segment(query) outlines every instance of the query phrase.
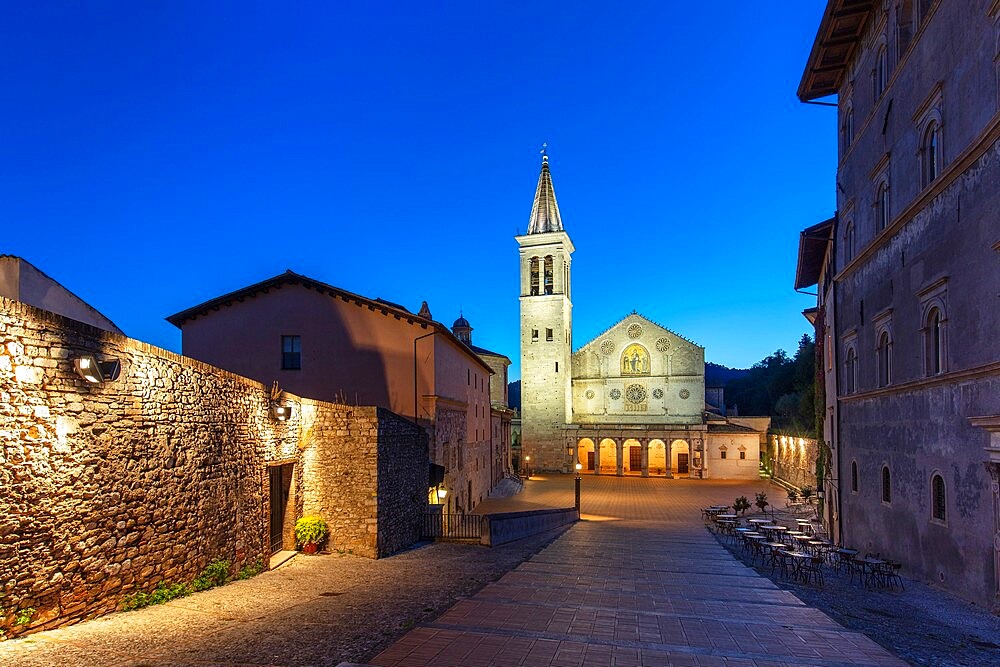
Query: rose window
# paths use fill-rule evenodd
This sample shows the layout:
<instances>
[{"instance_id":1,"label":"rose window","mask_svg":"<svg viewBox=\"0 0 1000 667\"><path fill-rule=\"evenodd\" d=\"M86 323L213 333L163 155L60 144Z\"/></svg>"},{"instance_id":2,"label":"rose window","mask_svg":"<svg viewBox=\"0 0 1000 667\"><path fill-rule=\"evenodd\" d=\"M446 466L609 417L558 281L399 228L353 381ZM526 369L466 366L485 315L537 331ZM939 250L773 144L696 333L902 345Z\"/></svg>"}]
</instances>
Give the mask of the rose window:
<instances>
[{"instance_id":1,"label":"rose window","mask_svg":"<svg viewBox=\"0 0 1000 667\"><path fill-rule=\"evenodd\" d=\"M610 340L606 340L602 342L600 349L604 355L610 355L614 351L615 347L614 342Z\"/></svg>"},{"instance_id":2,"label":"rose window","mask_svg":"<svg viewBox=\"0 0 1000 667\"><path fill-rule=\"evenodd\" d=\"M653 390L652 395L654 399L662 399L664 394L663 390L659 388L657 388Z\"/></svg>"},{"instance_id":3,"label":"rose window","mask_svg":"<svg viewBox=\"0 0 1000 667\"><path fill-rule=\"evenodd\" d=\"M645 389L643 386L636 384L627 386L626 391L626 399L632 403L637 404L645 402L647 398L647 394Z\"/></svg>"},{"instance_id":4,"label":"rose window","mask_svg":"<svg viewBox=\"0 0 1000 667\"><path fill-rule=\"evenodd\" d=\"M585 392L586 399L592 399L595 397L595 393L593 390L589 389Z\"/></svg>"},{"instance_id":5,"label":"rose window","mask_svg":"<svg viewBox=\"0 0 1000 667\"><path fill-rule=\"evenodd\" d=\"M682 389L679 391L679 395L681 399L686 399L690 397L690 393L688 389Z\"/></svg>"},{"instance_id":6,"label":"rose window","mask_svg":"<svg viewBox=\"0 0 1000 667\"><path fill-rule=\"evenodd\" d=\"M669 348L670 344L668 339L665 336L656 340L655 344L655 348L661 352L666 352Z\"/></svg>"},{"instance_id":7,"label":"rose window","mask_svg":"<svg viewBox=\"0 0 1000 667\"><path fill-rule=\"evenodd\" d=\"M628 337L634 339L639 338L642 334L642 327L636 323L632 323L627 329L627 333Z\"/></svg>"},{"instance_id":8,"label":"rose window","mask_svg":"<svg viewBox=\"0 0 1000 667\"><path fill-rule=\"evenodd\" d=\"M622 395L620 390L616 388L613 388L609 393L610 397L614 400L616 400L620 399Z\"/></svg>"}]
</instances>

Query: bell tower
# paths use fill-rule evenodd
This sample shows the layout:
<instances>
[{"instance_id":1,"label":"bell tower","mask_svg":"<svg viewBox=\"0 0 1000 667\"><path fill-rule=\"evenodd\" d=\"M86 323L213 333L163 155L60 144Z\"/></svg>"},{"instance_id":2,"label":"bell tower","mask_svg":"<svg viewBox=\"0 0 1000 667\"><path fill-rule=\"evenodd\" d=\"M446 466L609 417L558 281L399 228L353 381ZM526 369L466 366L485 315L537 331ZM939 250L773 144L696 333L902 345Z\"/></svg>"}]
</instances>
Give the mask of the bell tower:
<instances>
[{"instance_id":1,"label":"bell tower","mask_svg":"<svg viewBox=\"0 0 1000 667\"><path fill-rule=\"evenodd\" d=\"M563 227L549 169L548 158L543 152L542 164L526 235L517 236L520 258L520 309L522 456L530 456L531 470L568 470L571 458L566 454L565 427L572 420L571 365L572 337L571 258L574 247Z\"/></svg>"}]
</instances>

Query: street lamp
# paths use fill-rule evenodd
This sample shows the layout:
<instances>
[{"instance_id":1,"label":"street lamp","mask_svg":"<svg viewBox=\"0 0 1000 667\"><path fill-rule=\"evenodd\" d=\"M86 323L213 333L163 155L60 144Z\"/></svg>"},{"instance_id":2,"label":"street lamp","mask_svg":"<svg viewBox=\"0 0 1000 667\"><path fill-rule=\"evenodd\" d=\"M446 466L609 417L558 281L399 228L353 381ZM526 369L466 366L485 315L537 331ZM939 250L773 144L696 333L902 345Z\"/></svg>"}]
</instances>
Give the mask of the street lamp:
<instances>
[{"instance_id":1,"label":"street lamp","mask_svg":"<svg viewBox=\"0 0 1000 667\"><path fill-rule=\"evenodd\" d=\"M579 514L581 507L581 477L582 463L578 462L575 465L576 474L575 479L575 506L578 513Z\"/></svg>"},{"instance_id":2,"label":"street lamp","mask_svg":"<svg viewBox=\"0 0 1000 667\"><path fill-rule=\"evenodd\" d=\"M526 479L530 480L531 475L530 468L530 459L531 459L530 455L525 455L524 459L525 465Z\"/></svg>"},{"instance_id":3,"label":"street lamp","mask_svg":"<svg viewBox=\"0 0 1000 667\"><path fill-rule=\"evenodd\" d=\"M448 493L447 489L443 488L444 487L440 487L436 490L436 494L439 501L439 504L443 505L446 497Z\"/></svg>"}]
</instances>

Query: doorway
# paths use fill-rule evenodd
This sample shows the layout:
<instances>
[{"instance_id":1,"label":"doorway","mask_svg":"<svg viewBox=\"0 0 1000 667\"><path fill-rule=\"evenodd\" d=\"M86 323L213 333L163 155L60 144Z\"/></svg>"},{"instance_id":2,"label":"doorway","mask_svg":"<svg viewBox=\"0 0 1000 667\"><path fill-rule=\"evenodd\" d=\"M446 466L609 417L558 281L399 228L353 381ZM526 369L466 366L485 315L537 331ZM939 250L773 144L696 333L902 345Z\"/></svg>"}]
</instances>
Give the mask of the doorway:
<instances>
[{"instance_id":1,"label":"doorway","mask_svg":"<svg viewBox=\"0 0 1000 667\"><path fill-rule=\"evenodd\" d=\"M289 518L287 511L291 488L293 464L269 466L269 507L270 511L269 554L272 555L283 550L285 540L286 524Z\"/></svg>"},{"instance_id":2,"label":"doorway","mask_svg":"<svg viewBox=\"0 0 1000 667\"><path fill-rule=\"evenodd\" d=\"M629 471L642 471L642 451L641 446L630 446L629 451Z\"/></svg>"},{"instance_id":3,"label":"doorway","mask_svg":"<svg viewBox=\"0 0 1000 667\"><path fill-rule=\"evenodd\" d=\"M689 474L689 453L678 453L678 474Z\"/></svg>"}]
</instances>

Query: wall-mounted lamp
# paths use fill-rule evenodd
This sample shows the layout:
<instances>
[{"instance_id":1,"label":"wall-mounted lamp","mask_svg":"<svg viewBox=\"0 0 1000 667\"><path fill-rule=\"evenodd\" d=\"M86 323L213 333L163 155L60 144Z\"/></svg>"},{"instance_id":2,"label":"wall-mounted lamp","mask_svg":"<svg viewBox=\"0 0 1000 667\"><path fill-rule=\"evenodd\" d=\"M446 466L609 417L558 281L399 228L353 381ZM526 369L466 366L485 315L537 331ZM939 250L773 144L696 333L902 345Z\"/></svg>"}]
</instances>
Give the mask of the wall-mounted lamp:
<instances>
[{"instance_id":1,"label":"wall-mounted lamp","mask_svg":"<svg viewBox=\"0 0 1000 667\"><path fill-rule=\"evenodd\" d=\"M292 416L293 410L292 406L286 405L272 405L272 415L279 421L287 421Z\"/></svg>"},{"instance_id":2,"label":"wall-mounted lamp","mask_svg":"<svg viewBox=\"0 0 1000 667\"><path fill-rule=\"evenodd\" d=\"M112 359L99 363L93 355L84 355L73 359L74 368L75 372L89 382L94 384L113 381L117 379L120 375L121 365L119 359Z\"/></svg>"},{"instance_id":3,"label":"wall-mounted lamp","mask_svg":"<svg viewBox=\"0 0 1000 667\"><path fill-rule=\"evenodd\" d=\"M438 499L442 505L448 493L447 488L439 487L436 491Z\"/></svg>"}]
</instances>

